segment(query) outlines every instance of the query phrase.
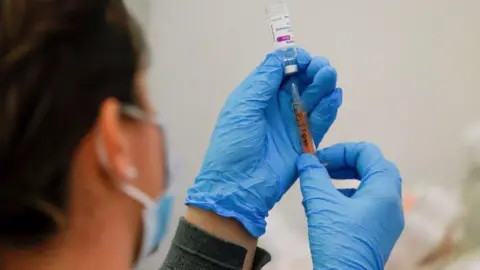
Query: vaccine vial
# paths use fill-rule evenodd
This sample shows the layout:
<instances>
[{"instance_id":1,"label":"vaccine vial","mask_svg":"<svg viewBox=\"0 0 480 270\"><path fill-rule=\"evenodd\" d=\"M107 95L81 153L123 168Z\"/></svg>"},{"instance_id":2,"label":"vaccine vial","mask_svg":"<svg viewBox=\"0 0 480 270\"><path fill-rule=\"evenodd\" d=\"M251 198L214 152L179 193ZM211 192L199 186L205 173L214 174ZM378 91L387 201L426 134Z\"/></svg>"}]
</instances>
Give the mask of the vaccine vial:
<instances>
[{"instance_id":1,"label":"vaccine vial","mask_svg":"<svg viewBox=\"0 0 480 270\"><path fill-rule=\"evenodd\" d=\"M281 54L285 65L284 75L292 75L298 72L297 58L297 48L293 32L289 13L287 5L285 1L278 1L266 7L266 16L271 29L272 37L276 50L280 51Z\"/></svg>"}]
</instances>

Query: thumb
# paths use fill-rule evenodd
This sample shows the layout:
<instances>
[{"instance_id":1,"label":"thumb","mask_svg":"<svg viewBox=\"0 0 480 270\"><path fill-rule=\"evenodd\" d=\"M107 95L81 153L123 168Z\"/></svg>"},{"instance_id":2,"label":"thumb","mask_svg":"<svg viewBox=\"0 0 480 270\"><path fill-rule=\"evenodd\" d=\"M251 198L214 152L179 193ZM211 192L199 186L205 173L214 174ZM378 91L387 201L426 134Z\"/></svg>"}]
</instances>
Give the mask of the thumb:
<instances>
[{"instance_id":1,"label":"thumb","mask_svg":"<svg viewBox=\"0 0 480 270\"><path fill-rule=\"evenodd\" d=\"M320 162L316 156L309 154L304 154L299 157L297 164L299 173L301 192L303 196L303 203L308 215L308 211L313 211L312 207L317 208L319 207L315 204L321 203L322 206L326 202L334 202L339 195L339 194L332 182L331 183L330 177L325 167Z\"/></svg>"},{"instance_id":2,"label":"thumb","mask_svg":"<svg viewBox=\"0 0 480 270\"><path fill-rule=\"evenodd\" d=\"M277 52L274 52L267 55L265 59L237 88L234 92L231 101L238 103L253 109L263 109L267 107L268 103L278 91L283 80L284 69L283 64Z\"/></svg>"}]
</instances>

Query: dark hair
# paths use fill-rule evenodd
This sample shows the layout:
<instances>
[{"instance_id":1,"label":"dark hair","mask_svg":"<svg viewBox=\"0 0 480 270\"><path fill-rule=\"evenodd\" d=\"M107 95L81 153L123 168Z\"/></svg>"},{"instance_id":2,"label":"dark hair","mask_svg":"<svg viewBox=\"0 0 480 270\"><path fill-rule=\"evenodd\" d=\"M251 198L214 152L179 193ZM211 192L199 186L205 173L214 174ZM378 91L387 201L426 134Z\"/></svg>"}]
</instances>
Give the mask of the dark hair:
<instances>
[{"instance_id":1,"label":"dark hair","mask_svg":"<svg viewBox=\"0 0 480 270\"><path fill-rule=\"evenodd\" d=\"M135 103L134 76L139 66L144 44L138 27L130 16L122 0L0 0L0 245L34 246L48 239L59 230L59 219L67 209L69 184L68 177L74 152L83 139L93 128L101 103L110 96L126 103Z\"/></svg>"}]
</instances>

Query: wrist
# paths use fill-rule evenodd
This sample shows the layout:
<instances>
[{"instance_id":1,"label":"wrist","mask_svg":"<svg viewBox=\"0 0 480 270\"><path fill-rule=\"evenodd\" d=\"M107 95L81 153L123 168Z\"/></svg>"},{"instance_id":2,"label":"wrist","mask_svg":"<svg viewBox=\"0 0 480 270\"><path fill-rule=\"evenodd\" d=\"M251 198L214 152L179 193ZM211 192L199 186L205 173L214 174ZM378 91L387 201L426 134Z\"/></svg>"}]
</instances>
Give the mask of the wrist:
<instances>
[{"instance_id":1,"label":"wrist","mask_svg":"<svg viewBox=\"0 0 480 270\"><path fill-rule=\"evenodd\" d=\"M246 247L251 246L253 243L256 247L257 239L250 235L246 229L237 221L233 219L220 216L215 213L211 211L204 210L193 206L189 206L185 215L185 219L192 224L195 225L203 230L220 238L239 245Z\"/></svg>"}]
</instances>

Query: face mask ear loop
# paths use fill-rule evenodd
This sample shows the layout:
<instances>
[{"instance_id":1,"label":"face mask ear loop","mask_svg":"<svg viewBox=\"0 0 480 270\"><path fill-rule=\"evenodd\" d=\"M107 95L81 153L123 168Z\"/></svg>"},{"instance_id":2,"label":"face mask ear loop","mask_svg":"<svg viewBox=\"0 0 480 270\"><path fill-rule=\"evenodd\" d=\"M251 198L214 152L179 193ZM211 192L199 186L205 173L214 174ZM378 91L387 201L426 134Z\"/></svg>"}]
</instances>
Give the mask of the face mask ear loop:
<instances>
[{"instance_id":1,"label":"face mask ear loop","mask_svg":"<svg viewBox=\"0 0 480 270\"><path fill-rule=\"evenodd\" d=\"M155 202L146 194L133 185L123 184L121 188L123 192L136 200L142 204L146 209L150 209L150 208L155 206Z\"/></svg>"},{"instance_id":2,"label":"face mask ear loop","mask_svg":"<svg viewBox=\"0 0 480 270\"><path fill-rule=\"evenodd\" d=\"M149 245L149 240L152 236L153 231L151 230L155 227L152 223L153 221L150 217L153 209L155 209L156 204L153 200L149 198L147 194L143 192L135 186L127 184L122 184L121 188L124 193L140 203L144 207L142 216L143 222L143 229L141 241L141 246L138 254L136 254L136 259L137 263L141 261L148 256L148 253L151 247Z\"/></svg>"}]
</instances>

